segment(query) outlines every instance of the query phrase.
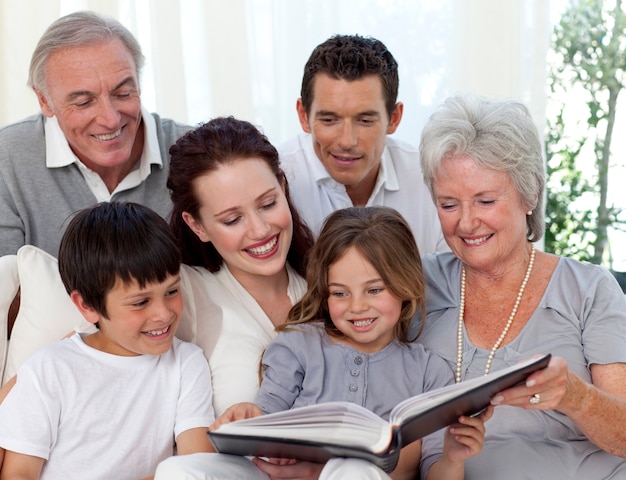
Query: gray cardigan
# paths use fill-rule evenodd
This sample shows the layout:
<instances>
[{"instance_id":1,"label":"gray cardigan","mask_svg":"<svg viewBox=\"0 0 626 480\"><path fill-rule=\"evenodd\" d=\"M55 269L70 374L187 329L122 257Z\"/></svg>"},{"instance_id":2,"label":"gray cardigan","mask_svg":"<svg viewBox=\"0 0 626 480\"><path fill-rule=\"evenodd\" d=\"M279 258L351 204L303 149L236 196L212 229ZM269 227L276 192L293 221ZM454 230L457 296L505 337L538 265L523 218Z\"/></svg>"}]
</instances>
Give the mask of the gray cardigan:
<instances>
[{"instance_id":1,"label":"gray cardigan","mask_svg":"<svg viewBox=\"0 0 626 480\"><path fill-rule=\"evenodd\" d=\"M44 118L41 113L0 129L0 255L13 254L23 245L30 244L41 248L56 257L61 237L68 219L73 213L96 203L96 199L86 183L76 164L58 168L47 168L45 162ZM171 202L166 186L170 160L169 147L191 127L154 115L163 168L152 164L150 174L142 184L132 189L115 194L112 199L116 201L130 201L147 205L166 219L171 210Z\"/></svg>"}]
</instances>

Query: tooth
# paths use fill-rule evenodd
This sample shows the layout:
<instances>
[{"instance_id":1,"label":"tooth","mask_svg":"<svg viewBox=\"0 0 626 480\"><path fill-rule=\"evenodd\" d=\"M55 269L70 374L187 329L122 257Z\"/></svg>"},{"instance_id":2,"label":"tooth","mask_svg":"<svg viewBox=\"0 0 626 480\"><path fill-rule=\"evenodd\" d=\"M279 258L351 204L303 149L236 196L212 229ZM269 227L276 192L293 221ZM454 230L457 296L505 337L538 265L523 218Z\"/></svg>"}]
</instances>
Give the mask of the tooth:
<instances>
[{"instance_id":1,"label":"tooth","mask_svg":"<svg viewBox=\"0 0 626 480\"><path fill-rule=\"evenodd\" d=\"M270 251L276 245L277 241L277 237L273 237L275 238L270 242L261 247L257 247L246 249L250 252L257 255L261 255L266 253Z\"/></svg>"},{"instance_id":2,"label":"tooth","mask_svg":"<svg viewBox=\"0 0 626 480\"><path fill-rule=\"evenodd\" d=\"M108 140L112 139L116 137L121 133L121 129L110 134L96 135L95 134L96 138L97 138L101 140Z\"/></svg>"}]
</instances>

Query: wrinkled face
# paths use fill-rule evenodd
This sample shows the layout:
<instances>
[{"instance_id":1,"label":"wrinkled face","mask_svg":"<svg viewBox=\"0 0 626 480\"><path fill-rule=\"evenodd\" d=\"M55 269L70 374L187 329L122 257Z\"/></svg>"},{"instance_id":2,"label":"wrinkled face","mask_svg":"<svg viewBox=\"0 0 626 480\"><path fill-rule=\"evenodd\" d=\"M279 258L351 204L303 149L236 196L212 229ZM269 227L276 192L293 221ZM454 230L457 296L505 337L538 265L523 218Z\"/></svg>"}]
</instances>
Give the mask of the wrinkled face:
<instances>
[{"instance_id":1,"label":"wrinkled face","mask_svg":"<svg viewBox=\"0 0 626 480\"><path fill-rule=\"evenodd\" d=\"M354 247L350 247L329 269L328 274L329 297L328 302L329 313L334 325L346 336L341 342L365 353L373 353L381 350L392 342L395 334L394 329L400 317L403 302L389 290L376 270Z\"/></svg>"},{"instance_id":2,"label":"wrinkled face","mask_svg":"<svg viewBox=\"0 0 626 480\"><path fill-rule=\"evenodd\" d=\"M51 55L45 69L48 94L35 90L43 113L49 117L55 116L72 150L85 165L98 173L106 169L122 167L137 159L141 152L142 142L138 142L135 158L131 160L131 152L137 138L141 122L141 111L138 75L131 54L119 39L110 42L62 49Z\"/></svg>"},{"instance_id":3,"label":"wrinkled face","mask_svg":"<svg viewBox=\"0 0 626 480\"><path fill-rule=\"evenodd\" d=\"M313 89L313 101L309 112L306 112L300 99L297 106L300 122L304 131L312 134L314 150L328 172L336 181L345 185L348 193L353 200L358 196L366 199L359 204L365 204L374 187L379 169L387 135L395 132L402 116L402 104L398 103L390 119L386 110L381 79L373 74L354 81L336 80L325 74L317 74L314 80Z\"/></svg>"},{"instance_id":4,"label":"wrinkled face","mask_svg":"<svg viewBox=\"0 0 626 480\"><path fill-rule=\"evenodd\" d=\"M516 262L520 259L517 253L525 251L527 247L526 228L526 213L531 207L524 205L508 173L480 166L469 156L447 158L443 161L433 181L436 205L444 236L451 249L468 267L495 274L507 266L509 262Z\"/></svg>"},{"instance_id":5,"label":"wrinkled face","mask_svg":"<svg viewBox=\"0 0 626 480\"><path fill-rule=\"evenodd\" d=\"M93 323L98 320L99 331L84 340L87 344L104 352L120 356L157 355L165 353L171 346L183 309L182 296L180 290L180 276L167 276L164 282L147 284L141 289L135 280L127 284L118 279L113 289L108 293L105 305L108 319L92 310L84 310L77 304L87 319ZM74 291L71 296L75 303L81 301L80 295Z\"/></svg>"},{"instance_id":6,"label":"wrinkled face","mask_svg":"<svg viewBox=\"0 0 626 480\"><path fill-rule=\"evenodd\" d=\"M197 219L186 212L182 215L184 220L202 241L211 242L221 256L231 272L244 286L247 279L284 274L287 256L291 243L293 231L292 217L283 188L267 163L261 158L251 158L235 160L194 180L193 188L201 206Z\"/></svg>"}]
</instances>

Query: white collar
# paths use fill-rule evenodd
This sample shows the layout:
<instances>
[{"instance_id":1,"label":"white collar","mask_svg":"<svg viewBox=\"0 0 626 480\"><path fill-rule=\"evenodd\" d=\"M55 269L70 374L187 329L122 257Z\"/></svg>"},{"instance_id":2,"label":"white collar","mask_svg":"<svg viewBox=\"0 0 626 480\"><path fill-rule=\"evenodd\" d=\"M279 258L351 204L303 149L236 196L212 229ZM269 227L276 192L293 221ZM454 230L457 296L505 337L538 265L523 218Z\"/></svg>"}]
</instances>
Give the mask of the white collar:
<instances>
[{"instance_id":1,"label":"white collar","mask_svg":"<svg viewBox=\"0 0 626 480\"><path fill-rule=\"evenodd\" d=\"M45 118L46 167L51 168L65 167L73 163L77 163L84 166L71 149L58 123L57 118L54 116ZM145 135L144 146L139 166L141 175L149 173L151 163L162 166L162 163L156 130L156 123L154 117L142 106L141 110Z\"/></svg>"},{"instance_id":2,"label":"white collar","mask_svg":"<svg viewBox=\"0 0 626 480\"><path fill-rule=\"evenodd\" d=\"M399 190L399 184L396 172L388 146L386 144L382 153L380 166L375 186L371 196L373 198L382 187L390 191L395 191ZM308 153L313 155L311 163L313 172L313 177L317 183L323 182L333 186L333 188L338 188L343 185L335 181L330 175L321 161L317 156L312 145L312 138L309 133L310 148Z\"/></svg>"}]
</instances>

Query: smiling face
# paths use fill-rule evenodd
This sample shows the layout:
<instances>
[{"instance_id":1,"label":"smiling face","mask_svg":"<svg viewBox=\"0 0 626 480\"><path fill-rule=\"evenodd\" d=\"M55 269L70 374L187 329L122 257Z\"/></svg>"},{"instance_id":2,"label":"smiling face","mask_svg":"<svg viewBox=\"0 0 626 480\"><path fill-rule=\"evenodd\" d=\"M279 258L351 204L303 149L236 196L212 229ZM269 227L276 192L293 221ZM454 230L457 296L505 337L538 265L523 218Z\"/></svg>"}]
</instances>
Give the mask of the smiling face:
<instances>
[{"instance_id":1,"label":"smiling face","mask_svg":"<svg viewBox=\"0 0 626 480\"><path fill-rule=\"evenodd\" d=\"M194 218L187 212L183 212L183 219L203 242L211 242L233 275L245 286L250 281L258 281L259 277L265 277L284 274L287 256L291 243L293 231L292 218L283 188L266 162L259 158L237 159L230 163L221 165L217 169L195 179L192 185L200 205L198 218Z\"/></svg>"},{"instance_id":2,"label":"smiling face","mask_svg":"<svg viewBox=\"0 0 626 480\"><path fill-rule=\"evenodd\" d=\"M299 99L297 109L301 125L304 131L312 134L313 145L316 154L332 178L345 185L348 194L355 205L366 203L374 188L379 169L387 135L395 132L402 116L402 104L398 103L390 119L386 109L381 79L375 75L368 75L358 80L350 81L334 79L325 74L316 74L313 86L313 100L308 113Z\"/></svg>"},{"instance_id":3,"label":"smiling face","mask_svg":"<svg viewBox=\"0 0 626 480\"><path fill-rule=\"evenodd\" d=\"M77 291L72 292L71 297L73 301L89 322L99 324L99 331L85 338L85 344L104 352L119 356L158 355L165 353L171 346L183 309L182 296L180 290L180 276L169 276L162 283L150 283L141 288L135 280L126 284L118 278L114 286L106 296L106 318L83 303L82 297Z\"/></svg>"},{"instance_id":4,"label":"smiling face","mask_svg":"<svg viewBox=\"0 0 626 480\"><path fill-rule=\"evenodd\" d=\"M72 150L85 165L100 174L110 168L124 168L138 160L144 142L138 135L141 122L141 108L138 76L132 55L119 39L104 43L61 49L51 55L45 67L48 94L35 90L43 113L49 117L55 116Z\"/></svg>"},{"instance_id":5,"label":"smiling face","mask_svg":"<svg viewBox=\"0 0 626 480\"><path fill-rule=\"evenodd\" d=\"M328 272L328 284L329 292L328 305L329 313L334 325L346 336L338 341L365 353L373 353L381 350L393 341L395 334L394 328L400 317L403 302L388 289L376 269L354 247L350 247L337 261L330 265Z\"/></svg>"},{"instance_id":6,"label":"smiling face","mask_svg":"<svg viewBox=\"0 0 626 480\"><path fill-rule=\"evenodd\" d=\"M479 165L469 156L446 158L438 170L433 182L433 187L437 209L444 236L452 251L468 267L495 274L511 262L518 261L519 257L515 252L525 252L528 244L526 236L526 213L532 207L524 205L508 174Z\"/></svg>"}]
</instances>

